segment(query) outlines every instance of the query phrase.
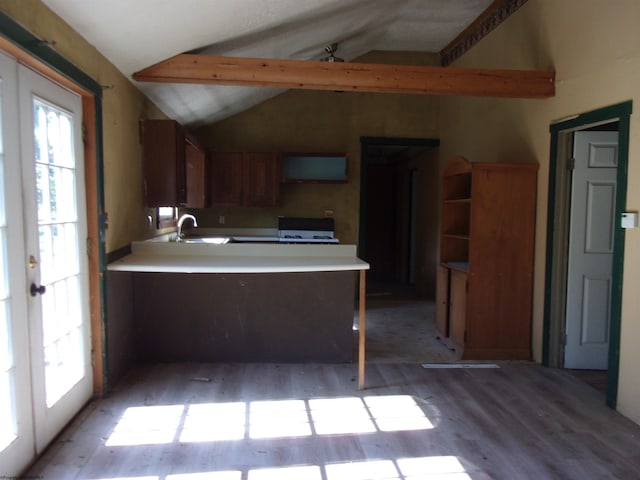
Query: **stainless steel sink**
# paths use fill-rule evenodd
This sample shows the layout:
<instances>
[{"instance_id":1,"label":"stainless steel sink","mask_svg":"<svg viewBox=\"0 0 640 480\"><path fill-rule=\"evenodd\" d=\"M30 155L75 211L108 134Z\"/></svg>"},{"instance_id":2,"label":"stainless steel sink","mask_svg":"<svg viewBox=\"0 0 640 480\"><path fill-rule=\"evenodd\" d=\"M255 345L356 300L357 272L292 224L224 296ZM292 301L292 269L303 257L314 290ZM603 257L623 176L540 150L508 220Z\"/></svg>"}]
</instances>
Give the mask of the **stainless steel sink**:
<instances>
[{"instance_id":1,"label":"stainless steel sink","mask_svg":"<svg viewBox=\"0 0 640 480\"><path fill-rule=\"evenodd\" d=\"M218 245L222 245L228 243L232 241L232 237L222 236L211 236L209 237L188 237L181 240L182 243L202 243Z\"/></svg>"}]
</instances>

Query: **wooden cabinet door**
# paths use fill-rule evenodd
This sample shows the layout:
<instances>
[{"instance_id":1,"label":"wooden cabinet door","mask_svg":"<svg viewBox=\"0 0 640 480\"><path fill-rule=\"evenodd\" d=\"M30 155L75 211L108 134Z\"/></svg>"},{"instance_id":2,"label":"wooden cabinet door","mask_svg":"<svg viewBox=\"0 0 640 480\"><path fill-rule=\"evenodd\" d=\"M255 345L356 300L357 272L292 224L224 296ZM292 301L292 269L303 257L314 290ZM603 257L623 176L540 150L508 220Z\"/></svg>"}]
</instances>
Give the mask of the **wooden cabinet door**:
<instances>
[{"instance_id":1,"label":"wooden cabinet door","mask_svg":"<svg viewBox=\"0 0 640 480\"><path fill-rule=\"evenodd\" d=\"M436 304L435 315L437 331L444 337L448 337L449 333L449 323L448 319L449 313L449 275L450 269L443 266L439 265L437 269L436 290Z\"/></svg>"},{"instance_id":2,"label":"wooden cabinet door","mask_svg":"<svg viewBox=\"0 0 640 480\"><path fill-rule=\"evenodd\" d=\"M146 192L147 206L152 207L185 205L187 201L186 186L185 151L185 140L184 133L177 122L170 120L148 120L144 122L143 133L143 145L144 169Z\"/></svg>"},{"instance_id":3,"label":"wooden cabinet door","mask_svg":"<svg viewBox=\"0 0 640 480\"><path fill-rule=\"evenodd\" d=\"M243 154L240 152L216 152L211 156L210 175L210 188L211 204L214 206L240 206L243 202L242 194L243 186Z\"/></svg>"},{"instance_id":4,"label":"wooden cabinet door","mask_svg":"<svg viewBox=\"0 0 640 480\"><path fill-rule=\"evenodd\" d=\"M450 283L449 330L450 338L459 345L464 345L465 341L467 300L467 273L456 270L451 270Z\"/></svg>"},{"instance_id":5,"label":"wooden cabinet door","mask_svg":"<svg viewBox=\"0 0 640 480\"><path fill-rule=\"evenodd\" d=\"M277 204L279 187L279 158L277 154L273 153L245 153L244 158L244 164L243 203L247 206L273 206Z\"/></svg>"},{"instance_id":6,"label":"wooden cabinet door","mask_svg":"<svg viewBox=\"0 0 640 480\"><path fill-rule=\"evenodd\" d=\"M191 143L187 142L185 148L186 177L187 191L187 206L193 208L204 208L206 205L206 153Z\"/></svg>"}]
</instances>

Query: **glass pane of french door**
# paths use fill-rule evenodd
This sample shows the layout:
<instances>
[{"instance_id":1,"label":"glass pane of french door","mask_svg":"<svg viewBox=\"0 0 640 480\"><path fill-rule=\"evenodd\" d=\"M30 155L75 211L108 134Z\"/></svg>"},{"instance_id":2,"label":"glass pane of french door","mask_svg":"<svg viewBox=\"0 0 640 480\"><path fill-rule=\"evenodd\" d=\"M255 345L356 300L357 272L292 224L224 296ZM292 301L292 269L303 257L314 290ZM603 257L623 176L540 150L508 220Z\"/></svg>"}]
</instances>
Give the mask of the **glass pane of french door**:
<instances>
[{"instance_id":1,"label":"glass pane of french door","mask_svg":"<svg viewBox=\"0 0 640 480\"><path fill-rule=\"evenodd\" d=\"M42 313L46 406L51 407L84 376L82 321L78 239L78 218L76 204L76 178L72 118L70 114L35 97L33 101L37 211L41 283L47 293L42 296Z\"/></svg>"}]
</instances>

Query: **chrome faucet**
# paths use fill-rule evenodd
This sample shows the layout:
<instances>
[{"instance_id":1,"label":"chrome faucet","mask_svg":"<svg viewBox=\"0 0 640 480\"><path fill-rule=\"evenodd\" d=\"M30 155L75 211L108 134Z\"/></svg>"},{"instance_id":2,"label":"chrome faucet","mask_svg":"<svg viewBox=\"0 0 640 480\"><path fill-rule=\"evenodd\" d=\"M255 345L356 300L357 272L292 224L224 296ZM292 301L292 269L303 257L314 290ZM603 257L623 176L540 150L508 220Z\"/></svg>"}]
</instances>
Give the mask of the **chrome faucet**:
<instances>
[{"instance_id":1,"label":"chrome faucet","mask_svg":"<svg viewBox=\"0 0 640 480\"><path fill-rule=\"evenodd\" d=\"M176 241L179 241L178 242L182 241L183 237L182 227L185 220L190 219L193 221L193 226L196 227L198 226L196 218L193 215L189 214L184 214L178 219L177 226L177 236Z\"/></svg>"}]
</instances>

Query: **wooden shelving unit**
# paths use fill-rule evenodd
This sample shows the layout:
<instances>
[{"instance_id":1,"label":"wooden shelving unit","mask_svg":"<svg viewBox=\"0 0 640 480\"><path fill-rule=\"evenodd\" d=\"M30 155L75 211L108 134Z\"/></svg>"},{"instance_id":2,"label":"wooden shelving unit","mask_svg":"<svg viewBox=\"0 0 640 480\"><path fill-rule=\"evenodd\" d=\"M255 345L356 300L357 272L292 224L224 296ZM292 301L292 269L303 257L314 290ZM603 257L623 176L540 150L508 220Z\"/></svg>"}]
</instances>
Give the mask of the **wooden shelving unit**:
<instances>
[{"instance_id":1,"label":"wooden shelving unit","mask_svg":"<svg viewBox=\"0 0 640 480\"><path fill-rule=\"evenodd\" d=\"M436 309L436 324L442 339L465 359L529 359L531 355L531 316L537 165L521 163L472 163L461 157L452 157L442 170L442 208L440 238L440 261L437 274Z\"/></svg>"}]
</instances>

